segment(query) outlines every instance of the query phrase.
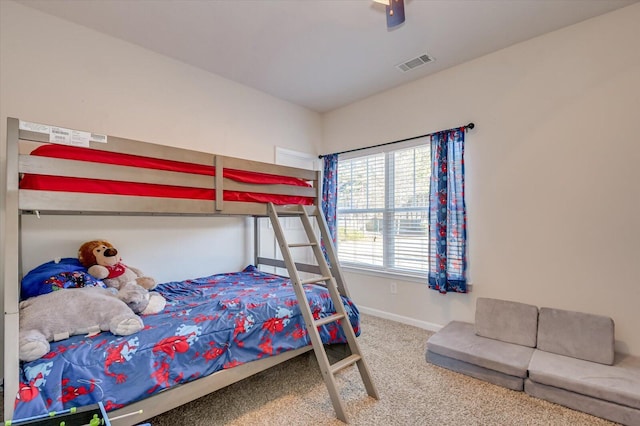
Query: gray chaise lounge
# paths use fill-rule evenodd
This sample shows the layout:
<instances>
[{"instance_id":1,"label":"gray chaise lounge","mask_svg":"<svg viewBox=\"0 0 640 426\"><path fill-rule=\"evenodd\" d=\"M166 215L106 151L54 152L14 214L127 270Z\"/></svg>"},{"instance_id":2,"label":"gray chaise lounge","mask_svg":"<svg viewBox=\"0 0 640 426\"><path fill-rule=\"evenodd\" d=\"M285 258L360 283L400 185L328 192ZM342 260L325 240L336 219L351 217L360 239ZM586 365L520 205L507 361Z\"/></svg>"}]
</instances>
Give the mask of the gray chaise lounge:
<instances>
[{"instance_id":1,"label":"gray chaise lounge","mask_svg":"<svg viewBox=\"0 0 640 426\"><path fill-rule=\"evenodd\" d=\"M614 353L614 323L611 318L597 315L547 308L540 308L539 316L537 348L533 355L528 368L529 376L525 383L525 392L530 395L626 425L640 426L640 358Z\"/></svg>"},{"instance_id":2,"label":"gray chaise lounge","mask_svg":"<svg viewBox=\"0 0 640 426\"><path fill-rule=\"evenodd\" d=\"M589 314L549 308L537 308L531 305L494 299L478 298L476 308L475 324L452 321L428 340L426 358L431 363L515 390L523 390L530 395L629 426L640 426L640 358L614 353L614 324L611 318Z\"/></svg>"},{"instance_id":3,"label":"gray chaise lounge","mask_svg":"<svg viewBox=\"0 0 640 426\"><path fill-rule=\"evenodd\" d=\"M537 332L538 310L536 306L515 302L485 298L479 298L476 303L475 324L453 321L429 338L427 345L427 360L431 363L481 379L514 390L523 391L529 362L536 346Z\"/></svg>"}]
</instances>

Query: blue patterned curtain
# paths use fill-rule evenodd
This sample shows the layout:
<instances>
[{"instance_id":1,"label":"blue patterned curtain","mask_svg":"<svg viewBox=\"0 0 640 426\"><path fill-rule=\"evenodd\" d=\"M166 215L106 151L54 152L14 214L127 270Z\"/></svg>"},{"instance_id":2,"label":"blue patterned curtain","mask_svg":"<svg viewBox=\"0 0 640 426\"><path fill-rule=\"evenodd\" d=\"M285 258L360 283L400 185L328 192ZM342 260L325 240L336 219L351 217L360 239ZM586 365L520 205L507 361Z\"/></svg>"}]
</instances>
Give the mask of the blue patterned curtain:
<instances>
[{"instance_id":1,"label":"blue patterned curtain","mask_svg":"<svg viewBox=\"0 0 640 426\"><path fill-rule=\"evenodd\" d=\"M330 154L323 157L323 171L322 194L322 210L328 225L329 231L335 246L337 234L336 212L337 208L337 193L338 171L338 154ZM322 246L323 251L326 259L327 257L323 241Z\"/></svg>"},{"instance_id":2,"label":"blue patterned curtain","mask_svg":"<svg viewBox=\"0 0 640 426\"><path fill-rule=\"evenodd\" d=\"M432 171L430 189L429 221L430 225L430 263L428 281L429 288L436 290L441 293L454 292L467 293L466 268L466 211L464 197L464 150L465 128L459 128L436 133L431 136Z\"/></svg>"}]
</instances>

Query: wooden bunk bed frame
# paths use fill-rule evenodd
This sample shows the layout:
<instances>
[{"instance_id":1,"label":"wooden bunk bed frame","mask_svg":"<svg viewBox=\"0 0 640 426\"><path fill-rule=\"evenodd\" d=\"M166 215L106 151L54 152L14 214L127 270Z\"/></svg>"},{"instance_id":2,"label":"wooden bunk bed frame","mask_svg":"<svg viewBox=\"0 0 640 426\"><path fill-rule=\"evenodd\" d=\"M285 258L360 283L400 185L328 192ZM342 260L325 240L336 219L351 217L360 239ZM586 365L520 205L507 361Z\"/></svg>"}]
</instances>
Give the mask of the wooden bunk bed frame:
<instances>
[{"instance_id":1,"label":"wooden bunk bed frame","mask_svg":"<svg viewBox=\"0 0 640 426\"><path fill-rule=\"evenodd\" d=\"M17 118L8 118L7 126L6 207L3 284L4 288L4 417L8 420L12 419L15 398L19 385L19 364L17 338L19 331L19 284L23 274L20 255L21 239L21 214L155 215L186 215L190 216L237 215L270 218L285 260L260 257L257 249L259 235L256 219L255 234L255 264L287 268L301 307L306 300L302 284L324 282L333 297L349 296L319 203L320 197L319 172L235 158L110 136L106 136L108 143L88 142L92 149L216 167L215 177L194 174L148 169L141 170L133 167L26 155L20 153L19 145L25 142L50 143L51 134L33 127L23 126ZM356 364L368 394L377 399L378 395L356 341L349 321L338 321L346 315L342 303L338 303L334 317L315 322L309 309L301 309L312 345L216 372L208 376L167 390L109 413L114 426L137 423L184 404L314 349L338 419L348 422L334 379L334 372ZM215 190L215 201L97 194L19 189L21 174L35 174L162 184L211 189ZM316 327L336 320L345 330L351 355L333 365L329 363ZM311 197L315 200L313 206L279 205L269 203L225 201L222 194L224 190ZM241 183L222 177L225 168L293 177L310 182L312 187L273 184L269 185ZM310 240L310 244L287 244L278 220L282 215L300 217ZM318 265L295 263L288 247L312 246ZM325 260L309 221L310 216L315 217L329 257L329 264ZM318 279L301 280L298 271L320 275ZM141 410L141 416L124 416ZM81 211L69 206L84 206Z\"/></svg>"}]
</instances>

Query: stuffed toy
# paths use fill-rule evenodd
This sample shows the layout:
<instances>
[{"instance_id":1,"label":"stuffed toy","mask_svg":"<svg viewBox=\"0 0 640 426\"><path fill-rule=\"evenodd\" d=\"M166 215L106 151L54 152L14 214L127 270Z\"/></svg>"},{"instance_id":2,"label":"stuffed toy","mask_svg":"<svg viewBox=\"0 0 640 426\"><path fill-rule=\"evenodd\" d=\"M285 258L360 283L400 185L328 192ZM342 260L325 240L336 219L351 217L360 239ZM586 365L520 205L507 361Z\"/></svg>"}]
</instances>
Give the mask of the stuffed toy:
<instances>
[{"instance_id":1,"label":"stuffed toy","mask_svg":"<svg viewBox=\"0 0 640 426\"><path fill-rule=\"evenodd\" d=\"M163 296L156 292L150 292L134 282L130 282L121 286L115 295L127 304L131 310L137 314L144 315L154 314L162 311L166 305L166 300ZM109 290L113 291L115 290L110 288Z\"/></svg>"},{"instance_id":2,"label":"stuffed toy","mask_svg":"<svg viewBox=\"0 0 640 426\"><path fill-rule=\"evenodd\" d=\"M80 248L78 252L78 258L81 264L87 268L89 273L96 278L101 280L109 287L114 288L119 290L122 285L132 281L148 290L152 290L157 285L154 279L146 276L138 269L123 264L117 249L109 242L101 240L95 240L93 241L85 242Z\"/></svg>"},{"instance_id":3,"label":"stuffed toy","mask_svg":"<svg viewBox=\"0 0 640 426\"><path fill-rule=\"evenodd\" d=\"M65 339L73 335L82 334L96 334L102 331L109 331L116 335L130 335L144 328L143 320L131 310L126 302L138 303L147 295L142 292L130 292L126 294L133 298L127 301L122 300L107 289L99 287L86 287L74 289L62 289L30 298L20 303L19 308L19 359L23 361L32 361L40 358L50 351L50 342Z\"/></svg>"},{"instance_id":4,"label":"stuffed toy","mask_svg":"<svg viewBox=\"0 0 640 426\"><path fill-rule=\"evenodd\" d=\"M137 293L141 287L146 291L154 288L158 285L153 278L145 276L139 269L128 266L123 263L117 249L109 241L99 240L84 242L78 251L78 258L81 264L87 268L90 275L101 280L110 288L115 289L119 297L125 301L134 299L126 293ZM137 313L144 315L157 313L162 311L166 305L166 301L163 296L156 292L147 292L146 302L134 303L127 302L132 309Z\"/></svg>"}]
</instances>

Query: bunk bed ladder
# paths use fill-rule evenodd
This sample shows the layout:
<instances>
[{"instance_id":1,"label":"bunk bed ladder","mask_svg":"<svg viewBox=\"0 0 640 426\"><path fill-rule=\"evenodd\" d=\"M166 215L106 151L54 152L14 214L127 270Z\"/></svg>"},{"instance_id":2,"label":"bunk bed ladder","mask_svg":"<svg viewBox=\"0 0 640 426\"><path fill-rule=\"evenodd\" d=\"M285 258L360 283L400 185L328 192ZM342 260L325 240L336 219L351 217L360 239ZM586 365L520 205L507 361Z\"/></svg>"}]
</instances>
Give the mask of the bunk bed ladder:
<instances>
[{"instance_id":1,"label":"bunk bed ladder","mask_svg":"<svg viewBox=\"0 0 640 426\"><path fill-rule=\"evenodd\" d=\"M321 372L326 384L337 418L348 424L347 416L336 384L335 375L338 371L356 364L368 395L379 400L378 393L357 342L355 333L352 327L340 295L339 288L345 294L344 280L339 266L332 241L325 246L331 267L326 261L322 249L314 231L308 212L304 206L298 206L298 210L283 211L279 215L274 205L269 202L268 213L290 277ZM324 347L317 327L335 322L342 328L346 338L350 354L338 362L331 364ZM303 284L322 283L326 285L336 310L336 314L315 320L303 288ZM312 247L320 273L319 277L302 280L292 256L290 249L297 247ZM309 243L288 244L280 221L280 216L300 217ZM316 218L324 241L330 241L325 219L318 207L314 206L312 215Z\"/></svg>"}]
</instances>

